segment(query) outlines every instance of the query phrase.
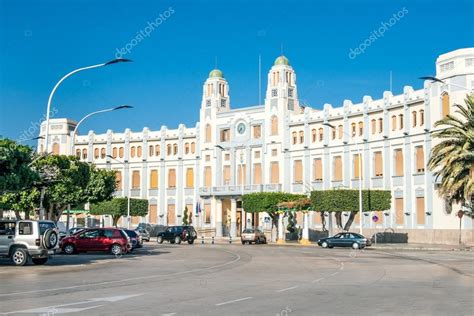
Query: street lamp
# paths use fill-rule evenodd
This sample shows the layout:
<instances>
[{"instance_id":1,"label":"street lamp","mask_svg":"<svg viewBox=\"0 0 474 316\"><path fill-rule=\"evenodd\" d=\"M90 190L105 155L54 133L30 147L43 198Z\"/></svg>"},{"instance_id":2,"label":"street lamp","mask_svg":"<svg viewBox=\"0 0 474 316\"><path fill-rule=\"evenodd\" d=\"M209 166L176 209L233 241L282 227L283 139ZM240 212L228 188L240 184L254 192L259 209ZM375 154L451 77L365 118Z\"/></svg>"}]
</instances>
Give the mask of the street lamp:
<instances>
[{"instance_id":1,"label":"street lamp","mask_svg":"<svg viewBox=\"0 0 474 316\"><path fill-rule=\"evenodd\" d=\"M126 105L122 105L117 107L101 110L97 110L99 111L92 112L83 117L77 124L73 132L71 150L71 155L75 155L74 154L75 141L78 128L83 121L92 116L97 114L114 111L124 109L129 109L134 107L132 106Z\"/></svg>"},{"instance_id":2,"label":"street lamp","mask_svg":"<svg viewBox=\"0 0 474 316\"><path fill-rule=\"evenodd\" d=\"M130 229L130 194L131 192L130 187L130 183L128 183L128 187L127 202L127 229ZM123 165L125 170L125 166L126 162L123 162L110 155L107 155L107 157Z\"/></svg>"},{"instance_id":3,"label":"street lamp","mask_svg":"<svg viewBox=\"0 0 474 316\"><path fill-rule=\"evenodd\" d=\"M445 85L449 85L461 88L466 90L470 90L465 86L460 85L453 83L448 83L443 80L440 79L433 76L422 76L424 77L419 77L419 79L426 80L430 80L433 82L437 82Z\"/></svg>"},{"instance_id":4,"label":"street lamp","mask_svg":"<svg viewBox=\"0 0 474 316\"><path fill-rule=\"evenodd\" d=\"M359 159L358 158L359 170L359 224L360 226L359 231L362 236L363 233L362 221L363 213L362 215L363 210L362 191L362 155L360 146L357 147L357 148ZM321 124L327 126L335 130L336 128L335 126L327 122ZM343 131L344 134L350 137L354 144L357 145L357 143L354 138L354 137L350 135Z\"/></svg>"},{"instance_id":5,"label":"street lamp","mask_svg":"<svg viewBox=\"0 0 474 316\"><path fill-rule=\"evenodd\" d=\"M130 62L132 61L128 59L124 59L120 58L121 59L115 59L111 61L104 63L94 65L85 67L79 68L70 72L61 78L56 84L53 88L49 96L47 107L46 118L46 125L45 148L45 152L48 153L49 131L50 109L53 96L60 84L67 78L72 75L81 71L87 70L90 69L97 68L123 62Z\"/></svg>"}]
</instances>

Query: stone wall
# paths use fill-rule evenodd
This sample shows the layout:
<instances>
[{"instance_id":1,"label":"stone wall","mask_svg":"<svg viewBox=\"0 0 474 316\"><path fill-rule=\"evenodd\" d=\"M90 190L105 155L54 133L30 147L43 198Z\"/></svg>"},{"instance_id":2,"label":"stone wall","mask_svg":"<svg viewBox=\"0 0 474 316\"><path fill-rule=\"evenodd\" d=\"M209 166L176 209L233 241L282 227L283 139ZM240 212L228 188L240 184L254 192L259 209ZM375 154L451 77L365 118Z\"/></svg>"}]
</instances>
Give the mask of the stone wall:
<instances>
[{"instance_id":1,"label":"stone wall","mask_svg":"<svg viewBox=\"0 0 474 316\"><path fill-rule=\"evenodd\" d=\"M399 233L408 233L408 243L421 243L434 244L459 245L459 230L439 229L397 229L392 232ZM462 243L467 246L474 246L474 230L462 230L461 239ZM376 232L383 232L383 230L377 229L378 230L370 229L364 229L363 234L368 237L370 237ZM354 232L358 232L357 230L353 230ZM387 230L388 233L392 230Z\"/></svg>"}]
</instances>

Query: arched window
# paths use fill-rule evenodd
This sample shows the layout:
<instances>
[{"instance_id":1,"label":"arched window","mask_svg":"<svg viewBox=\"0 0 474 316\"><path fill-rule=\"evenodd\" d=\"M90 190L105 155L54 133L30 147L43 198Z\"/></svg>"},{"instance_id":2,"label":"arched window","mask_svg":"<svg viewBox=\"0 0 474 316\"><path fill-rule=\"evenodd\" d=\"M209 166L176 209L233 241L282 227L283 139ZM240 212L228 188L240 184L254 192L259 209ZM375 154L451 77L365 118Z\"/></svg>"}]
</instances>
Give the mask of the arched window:
<instances>
[{"instance_id":1,"label":"arched window","mask_svg":"<svg viewBox=\"0 0 474 316\"><path fill-rule=\"evenodd\" d=\"M161 152L160 149L160 145L156 145L155 148L155 154L156 156L160 156Z\"/></svg>"},{"instance_id":2,"label":"arched window","mask_svg":"<svg viewBox=\"0 0 474 316\"><path fill-rule=\"evenodd\" d=\"M320 128L318 129L319 141L323 141L323 136L324 138L323 132L323 128Z\"/></svg>"},{"instance_id":3,"label":"arched window","mask_svg":"<svg viewBox=\"0 0 474 316\"><path fill-rule=\"evenodd\" d=\"M80 149L76 149L76 156L79 160L81 157L81 150Z\"/></svg>"},{"instance_id":4,"label":"arched window","mask_svg":"<svg viewBox=\"0 0 474 316\"><path fill-rule=\"evenodd\" d=\"M119 158L123 158L124 156L124 149L125 148L121 147L119 149Z\"/></svg>"},{"instance_id":5,"label":"arched window","mask_svg":"<svg viewBox=\"0 0 474 316\"><path fill-rule=\"evenodd\" d=\"M299 143L303 143L304 141L304 131L300 131L299 134Z\"/></svg>"},{"instance_id":6,"label":"arched window","mask_svg":"<svg viewBox=\"0 0 474 316\"><path fill-rule=\"evenodd\" d=\"M100 149L96 148L94 150L94 159L98 159L99 157L99 150Z\"/></svg>"},{"instance_id":7,"label":"arched window","mask_svg":"<svg viewBox=\"0 0 474 316\"><path fill-rule=\"evenodd\" d=\"M293 132L292 133L292 141L293 145L297 143L297 132L295 131Z\"/></svg>"},{"instance_id":8,"label":"arched window","mask_svg":"<svg viewBox=\"0 0 474 316\"><path fill-rule=\"evenodd\" d=\"M353 137L356 136L356 123L352 123L351 126L351 134Z\"/></svg>"},{"instance_id":9,"label":"arched window","mask_svg":"<svg viewBox=\"0 0 474 316\"><path fill-rule=\"evenodd\" d=\"M424 125L424 110L420 110L419 112L420 118L420 124L421 126Z\"/></svg>"},{"instance_id":10,"label":"arched window","mask_svg":"<svg viewBox=\"0 0 474 316\"><path fill-rule=\"evenodd\" d=\"M53 154L58 155L59 155L60 151L59 147L59 143L53 143L52 148L52 150Z\"/></svg>"},{"instance_id":11,"label":"arched window","mask_svg":"<svg viewBox=\"0 0 474 316\"><path fill-rule=\"evenodd\" d=\"M448 93L443 93L442 96L442 111L441 109L442 118L443 118L450 114L450 98Z\"/></svg>"},{"instance_id":12,"label":"arched window","mask_svg":"<svg viewBox=\"0 0 474 316\"><path fill-rule=\"evenodd\" d=\"M364 131L364 126L363 122L359 122L358 124L359 130L359 136L362 136Z\"/></svg>"},{"instance_id":13,"label":"arched window","mask_svg":"<svg viewBox=\"0 0 474 316\"><path fill-rule=\"evenodd\" d=\"M185 151L184 149L185 153L185 154L189 154L189 149L190 151L189 144L190 143L185 143Z\"/></svg>"},{"instance_id":14,"label":"arched window","mask_svg":"<svg viewBox=\"0 0 474 316\"><path fill-rule=\"evenodd\" d=\"M130 155L133 159L134 158L136 154L136 150L135 146L132 146L130 151Z\"/></svg>"},{"instance_id":15,"label":"arched window","mask_svg":"<svg viewBox=\"0 0 474 316\"><path fill-rule=\"evenodd\" d=\"M195 142L192 142L191 145L191 153L194 154L195 152Z\"/></svg>"},{"instance_id":16,"label":"arched window","mask_svg":"<svg viewBox=\"0 0 474 316\"><path fill-rule=\"evenodd\" d=\"M211 126L210 124L206 124L205 129L205 142L211 142L211 138L212 132Z\"/></svg>"},{"instance_id":17,"label":"arched window","mask_svg":"<svg viewBox=\"0 0 474 316\"><path fill-rule=\"evenodd\" d=\"M399 119L400 129L403 129L404 127L404 116L403 114L399 114Z\"/></svg>"},{"instance_id":18,"label":"arched window","mask_svg":"<svg viewBox=\"0 0 474 316\"><path fill-rule=\"evenodd\" d=\"M374 134L376 133L376 121L377 120L373 119L371 121L371 133Z\"/></svg>"},{"instance_id":19,"label":"arched window","mask_svg":"<svg viewBox=\"0 0 474 316\"><path fill-rule=\"evenodd\" d=\"M171 144L167 144L167 155L170 156L172 152L172 148Z\"/></svg>"},{"instance_id":20,"label":"arched window","mask_svg":"<svg viewBox=\"0 0 474 316\"><path fill-rule=\"evenodd\" d=\"M87 159L87 149L84 148L82 151L82 157L84 160Z\"/></svg>"},{"instance_id":21,"label":"arched window","mask_svg":"<svg viewBox=\"0 0 474 316\"><path fill-rule=\"evenodd\" d=\"M415 127L417 126L417 113L416 111L412 111L412 126Z\"/></svg>"},{"instance_id":22,"label":"arched window","mask_svg":"<svg viewBox=\"0 0 474 316\"><path fill-rule=\"evenodd\" d=\"M104 148L101 149L101 155L100 153L101 159L105 159L106 155L106 149Z\"/></svg>"},{"instance_id":23,"label":"arched window","mask_svg":"<svg viewBox=\"0 0 474 316\"><path fill-rule=\"evenodd\" d=\"M343 138L343 133L344 135L343 130L343 125L339 125L338 128L338 138L341 139Z\"/></svg>"},{"instance_id":24,"label":"arched window","mask_svg":"<svg viewBox=\"0 0 474 316\"><path fill-rule=\"evenodd\" d=\"M396 117L395 115L392 115L392 131L395 131L396 129L397 124Z\"/></svg>"},{"instance_id":25,"label":"arched window","mask_svg":"<svg viewBox=\"0 0 474 316\"><path fill-rule=\"evenodd\" d=\"M336 139L336 129L335 128L331 128L332 138L333 140Z\"/></svg>"},{"instance_id":26,"label":"arched window","mask_svg":"<svg viewBox=\"0 0 474 316\"><path fill-rule=\"evenodd\" d=\"M383 120L384 119L380 118L378 120L379 125L378 128L378 132L381 133L383 132Z\"/></svg>"},{"instance_id":27,"label":"arched window","mask_svg":"<svg viewBox=\"0 0 474 316\"><path fill-rule=\"evenodd\" d=\"M139 157L139 159L142 155L142 148L143 147L139 146L137 148L137 157Z\"/></svg>"},{"instance_id":28,"label":"arched window","mask_svg":"<svg viewBox=\"0 0 474 316\"><path fill-rule=\"evenodd\" d=\"M122 172L120 171L115 171L115 175L116 189L118 190L122 190Z\"/></svg>"},{"instance_id":29,"label":"arched window","mask_svg":"<svg viewBox=\"0 0 474 316\"><path fill-rule=\"evenodd\" d=\"M118 152L118 151L117 147L113 147L112 153L112 157L115 158L117 158Z\"/></svg>"},{"instance_id":30,"label":"arched window","mask_svg":"<svg viewBox=\"0 0 474 316\"><path fill-rule=\"evenodd\" d=\"M151 145L149 147L149 155L151 158L154 154L154 147L155 146Z\"/></svg>"},{"instance_id":31,"label":"arched window","mask_svg":"<svg viewBox=\"0 0 474 316\"><path fill-rule=\"evenodd\" d=\"M312 141L313 143L316 142L317 138L317 133L316 129L312 129Z\"/></svg>"},{"instance_id":32,"label":"arched window","mask_svg":"<svg viewBox=\"0 0 474 316\"><path fill-rule=\"evenodd\" d=\"M178 145L177 144L173 144L173 155L177 155L178 153Z\"/></svg>"},{"instance_id":33,"label":"arched window","mask_svg":"<svg viewBox=\"0 0 474 316\"><path fill-rule=\"evenodd\" d=\"M271 119L271 135L278 135L278 118L276 116L272 116Z\"/></svg>"}]
</instances>

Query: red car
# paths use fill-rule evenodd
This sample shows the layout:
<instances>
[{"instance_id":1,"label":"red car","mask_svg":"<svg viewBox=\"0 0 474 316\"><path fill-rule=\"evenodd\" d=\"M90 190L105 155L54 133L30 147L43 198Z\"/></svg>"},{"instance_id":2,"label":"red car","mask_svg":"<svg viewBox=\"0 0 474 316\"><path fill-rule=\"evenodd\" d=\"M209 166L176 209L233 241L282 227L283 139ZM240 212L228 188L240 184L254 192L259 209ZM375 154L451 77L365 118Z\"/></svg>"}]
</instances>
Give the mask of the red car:
<instances>
[{"instance_id":1,"label":"red car","mask_svg":"<svg viewBox=\"0 0 474 316\"><path fill-rule=\"evenodd\" d=\"M66 237L61 240L60 246L63 252L69 254L92 251L101 251L110 252L115 255L129 252L131 249L130 239L123 230L115 228L91 228L82 230L73 235Z\"/></svg>"}]
</instances>

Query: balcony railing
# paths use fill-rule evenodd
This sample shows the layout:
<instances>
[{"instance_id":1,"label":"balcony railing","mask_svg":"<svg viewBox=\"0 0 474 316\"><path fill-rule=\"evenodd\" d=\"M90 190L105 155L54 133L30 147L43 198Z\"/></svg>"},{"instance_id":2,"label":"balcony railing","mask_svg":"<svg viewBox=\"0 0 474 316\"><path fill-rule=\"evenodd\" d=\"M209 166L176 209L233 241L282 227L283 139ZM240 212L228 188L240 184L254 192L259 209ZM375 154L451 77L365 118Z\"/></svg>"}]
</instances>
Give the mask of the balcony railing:
<instances>
[{"instance_id":1,"label":"balcony railing","mask_svg":"<svg viewBox=\"0 0 474 316\"><path fill-rule=\"evenodd\" d=\"M255 185L243 185L245 186L237 185L229 185L209 187L199 187L199 193L201 196L220 195L241 195L243 191L244 194L259 192L278 192L282 190L282 184L257 184Z\"/></svg>"}]
</instances>

